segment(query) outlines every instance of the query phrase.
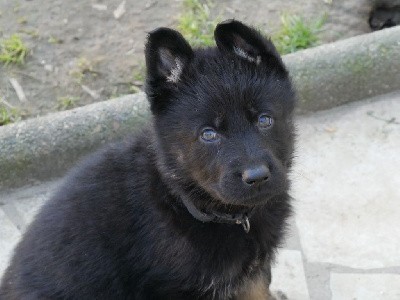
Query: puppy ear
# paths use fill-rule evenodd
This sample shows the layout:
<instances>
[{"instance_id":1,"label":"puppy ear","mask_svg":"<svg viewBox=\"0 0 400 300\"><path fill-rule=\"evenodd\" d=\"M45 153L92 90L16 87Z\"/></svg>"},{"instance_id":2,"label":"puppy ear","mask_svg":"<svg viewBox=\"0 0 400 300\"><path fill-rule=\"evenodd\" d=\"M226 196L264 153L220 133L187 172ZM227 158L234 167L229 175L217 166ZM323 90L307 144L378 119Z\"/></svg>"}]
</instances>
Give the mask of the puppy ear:
<instances>
[{"instance_id":1,"label":"puppy ear","mask_svg":"<svg viewBox=\"0 0 400 300\"><path fill-rule=\"evenodd\" d=\"M149 33L145 50L148 80L152 81L157 80L173 83L177 83L180 79L184 67L193 56L193 51L188 43L179 32L168 28L159 28Z\"/></svg>"},{"instance_id":2,"label":"puppy ear","mask_svg":"<svg viewBox=\"0 0 400 300\"><path fill-rule=\"evenodd\" d=\"M281 58L272 42L268 39L264 37L256 30L247 26L240 22L235 20L228 20L218 24L214 32L214 37L218 48L222 51L228 51L250 62L257 64L274 62L282 65Z\"/></svg>"}]
</instances>

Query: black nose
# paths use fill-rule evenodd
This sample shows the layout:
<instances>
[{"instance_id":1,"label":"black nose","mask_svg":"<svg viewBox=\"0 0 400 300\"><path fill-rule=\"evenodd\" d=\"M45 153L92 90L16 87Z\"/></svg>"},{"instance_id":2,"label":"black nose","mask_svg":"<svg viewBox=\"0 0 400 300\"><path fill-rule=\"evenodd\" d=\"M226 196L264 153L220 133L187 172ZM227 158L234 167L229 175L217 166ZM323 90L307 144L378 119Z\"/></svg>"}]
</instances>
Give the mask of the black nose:
<instances>
[{"instance_id":1,"label":"black nose","mask_svg":"<svg viewBox=\"0 0 400 300\"><path fill-rule=\"evenodd\" d=\"M246 169L242 174L242 179L246 184L250 185L259 184L268 180L270 176L270 172L268 167L264 165L260 165L255 167Z\"/></svg>"}]
</instances>

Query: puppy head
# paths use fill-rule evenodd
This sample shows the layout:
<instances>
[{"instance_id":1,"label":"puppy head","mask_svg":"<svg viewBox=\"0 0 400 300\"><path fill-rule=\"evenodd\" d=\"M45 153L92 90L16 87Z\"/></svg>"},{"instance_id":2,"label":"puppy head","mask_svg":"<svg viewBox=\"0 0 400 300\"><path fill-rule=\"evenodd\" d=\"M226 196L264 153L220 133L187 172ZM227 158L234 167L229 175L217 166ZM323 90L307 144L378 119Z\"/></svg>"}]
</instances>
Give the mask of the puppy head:
<instances>
[{"instance_id":1,"label":"puppy head","mask_svg":"<svg viewBox=\"0 0 400 300\"><path fill-rule=\"evenodd\" d=\"M257 31L237 21L230 20L219 24L216 28L214 34L217 47L193 50L180 33L168 28L160 28L150 33L146 47L147 78L146 91L152 110L157 138L159 165L170 184L178 186L179 190L203 194L222 204L252 206L263 203L287 190L288 186L287 173L291 163L293 147L293 135L292 114L295 102L295 96L286 70L272 42Z\"/></svg>"}]
</instances>

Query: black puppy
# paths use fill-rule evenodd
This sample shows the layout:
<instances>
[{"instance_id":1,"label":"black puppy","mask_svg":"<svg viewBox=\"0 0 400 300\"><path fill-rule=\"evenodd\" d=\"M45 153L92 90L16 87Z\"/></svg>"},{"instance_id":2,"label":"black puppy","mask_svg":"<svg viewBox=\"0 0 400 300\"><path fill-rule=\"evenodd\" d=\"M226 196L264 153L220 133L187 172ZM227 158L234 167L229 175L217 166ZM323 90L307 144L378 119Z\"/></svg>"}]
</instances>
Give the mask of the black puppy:
<instances>
[{"instance_id":1,"label":"black puppy","mask_svg":"<svg viewBox=\"0 0 400 300\"><path fill-rule=\"evenodd\" d=\"M162 27L150 33L146 47L147 79L146 91L154 118L152 125L131 140L113 145L89 158L70 174L55 196L44 206L16 249L14 257L4 276L0 292L0 299L268 299L269 265L282 238L286 220L290 212L287 175L292 161L294 131L292 121L295 97L287 72L273 44L256 31L237 21L229 20L218 25L214 32L217 47L193 50L179 32Z\"/></svg>"}]
</instances>

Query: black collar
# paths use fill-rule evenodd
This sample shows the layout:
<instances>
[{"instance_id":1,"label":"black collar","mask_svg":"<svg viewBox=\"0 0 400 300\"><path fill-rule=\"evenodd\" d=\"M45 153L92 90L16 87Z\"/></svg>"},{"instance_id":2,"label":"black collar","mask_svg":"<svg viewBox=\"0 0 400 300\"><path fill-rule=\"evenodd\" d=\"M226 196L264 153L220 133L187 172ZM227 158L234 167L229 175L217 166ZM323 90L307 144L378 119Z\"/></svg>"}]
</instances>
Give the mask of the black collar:
<instances>
[{"instance_id":1,"label":"black collar","mask_svg":"<svg viewBox=\"0 0 400 300\"><path fill-rule=\"evenodd\" d=\"M233 214L219 213L215 212L207 213L200 211L190 200L185 197L181 197L182 201L184 205L190 214L196 219L202 222L210 222L232 224L241 224L245 232L248 233L250 229L250 224L249 219L254 211L254 207L250 208L247 212L243 213Z\"/></svg>"}]
</instances>

